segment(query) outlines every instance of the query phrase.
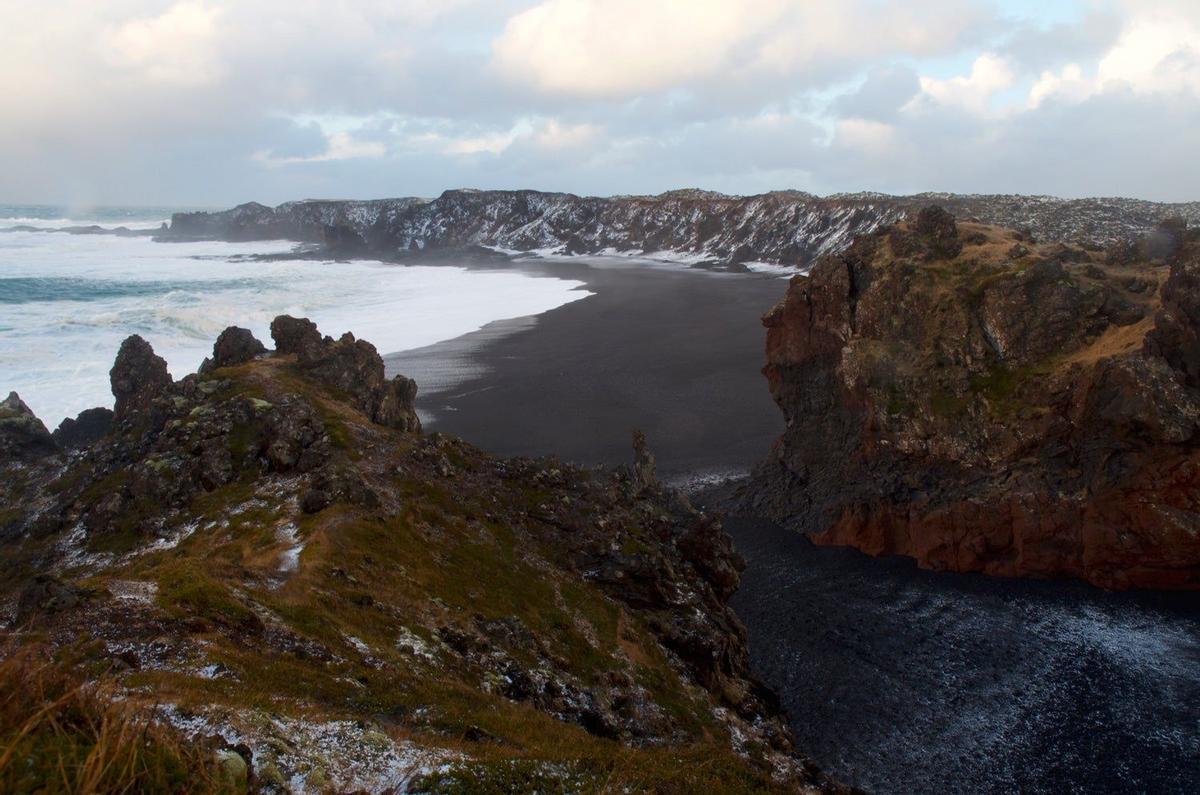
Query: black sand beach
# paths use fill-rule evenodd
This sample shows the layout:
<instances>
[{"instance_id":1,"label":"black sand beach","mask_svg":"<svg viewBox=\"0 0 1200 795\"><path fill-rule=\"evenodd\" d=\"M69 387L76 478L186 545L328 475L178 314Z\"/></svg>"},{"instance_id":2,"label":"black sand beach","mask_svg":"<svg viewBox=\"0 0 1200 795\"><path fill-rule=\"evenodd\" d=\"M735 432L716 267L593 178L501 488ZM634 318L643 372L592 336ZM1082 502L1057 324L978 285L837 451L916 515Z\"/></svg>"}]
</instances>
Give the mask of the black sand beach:
<instances>
[{"instance_id":1,"label":"black sand beach","mask_svg":"<svg viewBox=\"0 0 1200 795\"><path fill-rule=\"evenodd\" d=\"M1200 782L1200 731L1194 706L1200 702L1200 595L1111 594L1077 583L1048 583L922 572L906 559L872 559L851 550L820 548L765 521L731 518L726 525L748 563L734 606L749 629L755 670L780 693L802 747L834 775L874 792L1189 792ZM389 368L418 378L429 429L459 434L501 454L556 454L585 464L629 461L629 429L645 429L667 477L743 471L767 453L782 424L760 372L764 334L757 318L785 293L780 279L725 276L670 269L588 268L580 263L521 264L583 279L596 295L529 320L510 322L418 351L388 357Z\"/></svg>"},{"instance_id":2,"label":"black sand beach","mask_svg":"<svg viewBox=\"0 0 1200 795\"><path fill-rule=\"evenodd\" d=\"M782 418L770 397L760 371L764 337L758 318L783 297L787 282L777 277L717 273L608 258L593 260L591 266L579 261L529 262L518 267L585 281L593 295L530 320L504 322L452 341L385 357L390 372L403 372L419 382L418 407L426 418L426 427L460 436L503 456L552 454L584 464L615 464L631 460L630 434L634 428L645 432L658 459L660 474L669 479L692 474L744 472L763 456L782 429Z\"/></svg>"}]
</instances>

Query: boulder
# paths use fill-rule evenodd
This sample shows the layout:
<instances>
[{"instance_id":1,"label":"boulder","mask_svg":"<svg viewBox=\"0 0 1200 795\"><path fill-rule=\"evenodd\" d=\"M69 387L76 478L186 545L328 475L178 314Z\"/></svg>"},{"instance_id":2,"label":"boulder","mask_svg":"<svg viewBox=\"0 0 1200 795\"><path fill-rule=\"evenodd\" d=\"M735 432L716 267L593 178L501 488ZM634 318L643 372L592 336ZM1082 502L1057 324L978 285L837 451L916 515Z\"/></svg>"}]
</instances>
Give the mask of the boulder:
<instances>
[{"instance_id":1,"label":"boulder","mask_svg":"<svg viewBox=\"0 0 1200 795\"><path fill-rule=\"evenodd\" d=\"M270 329L277 353L287 355L295 355L310 358L316 356L323 342L322 337L316 325L308 319L281 315L272 320Z\"/></svg>"},{"instance_id":2,"label":"boulder","mask_svg":"<svg viewBox=\"0 0 1200 795\"><path fill-rule=\"evenodd\" d=\"M232 326L225 329L218 337L214 345L212 359L206 359L199 369L203 373L223 367L234 366L248 362L267 351L265 347L248 329Z\"/></svg>"},{"instance_id":3,"label":"boulder","mask_svg":"<svg viewBox=\"0 0 1200 795\"><path fill-rule=\"evenodd\" d=\"M898 226L891 228L889 242L894 255L904 257L916 257L928 260L956 257L961 251L964 243L959 236L957 224L954 215L938 205L929 205L918 211L915 217L911 216L906 229Z\"/></svg>"},{"instance_id":4,"label":"boulder","mask_svg":"<svg viewBox=\"0 0 1200 795\"><path fill-rule=\"evenodd\" d=\"M70 583L66 583L54 576L47 574L38 574L33 577L20 592L16 606L16 620L18 625L28 624L42 617L64 611L74 610L87 598L88 593L79 587Z\"/></svg>"}]
</instances>

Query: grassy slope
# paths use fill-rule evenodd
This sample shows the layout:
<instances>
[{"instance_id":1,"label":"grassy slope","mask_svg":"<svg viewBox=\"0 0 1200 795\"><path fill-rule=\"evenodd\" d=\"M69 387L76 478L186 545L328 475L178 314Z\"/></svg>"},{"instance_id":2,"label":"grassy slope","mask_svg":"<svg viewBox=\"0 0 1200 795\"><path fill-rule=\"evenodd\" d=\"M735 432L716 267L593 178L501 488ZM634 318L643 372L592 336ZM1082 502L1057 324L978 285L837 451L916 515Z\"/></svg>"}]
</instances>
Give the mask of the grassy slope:
<instances>
[{"instance_id":1,"label":"grassy slope","mask_svg":"<svg viewBox=\"0 0 1200 795\"><path fill-rule=\"evenodd\" d=\"M111 657L112 641L165 644L176 664L139 665L120 675L119 684L135 702L170 703L187 713L287 716L315 721L368 720L395 739L460 755L463 760L425 783L438 791L518 791L553 778L560 786L599 791L761 791L775 788L763 770L732 751L728 729L713 716L710 696L684 680L638 617L559 564L558 553L512 523L550 499L589 499L590 473L571 472L556 489L522 478L501 481L486 473L491 460L468 446L447 439L444 457L455 473L449 478L432 477L427 460L413 457L414 437L373 425L327 390L300 377L286 361L273 360L221 371L208 377L229 382L215 400L245 395L272 403L297 392L317 404L342 462L359 469L376 489L387 488L388 511L337 504L311 517L297 510L295 494L249 470L239 480L196 499L189 509L197 528L174 548L138 553L141 517L161 513L161 506L145 505L117 533L89 541L90 552L122 555L111 566L77 573L101 606L130 582L155 591L151 604L123 605L59 650L59 657L98 667ZM632 747L594 734L490 690L477 671L446 651L433 628L514 617L539 640L538 654L549 655L586 685L614 675L631 675L683 730L678 742L664 747ZM281 557L298 541L303 545L295 572L280 574ZM627 551L639 547L638 513L630 511L624 543ZM46 547L33 541L5 552L13 562ZM214 666L223 674L213 677L199 673Z\"/></svg>"}]
</instances>

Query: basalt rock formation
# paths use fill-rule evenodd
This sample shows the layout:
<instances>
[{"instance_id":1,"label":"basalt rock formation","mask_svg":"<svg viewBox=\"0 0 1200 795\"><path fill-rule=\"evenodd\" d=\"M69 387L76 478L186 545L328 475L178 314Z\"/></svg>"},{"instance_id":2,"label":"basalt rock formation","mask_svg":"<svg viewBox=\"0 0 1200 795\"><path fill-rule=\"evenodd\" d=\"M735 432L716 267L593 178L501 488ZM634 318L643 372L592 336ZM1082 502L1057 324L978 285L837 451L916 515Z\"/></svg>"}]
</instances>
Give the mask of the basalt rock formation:
<instances>
[{"instance_id":1,"label":"basalt rock formation","mask_svg":"<svg viewBox=\"0 0 1200 795\"><path fill-rule=\"evenodd\" d=\"M173 381L168 371L165 360L155 354L148 342L138 335L132 335L122 342L110 374L111 389L115 398L114 420L119 422L133 415L142 413L152 405L155 400L172 387Z\"/></svg>"},{"instance_id":2,"label":"basalt rock formation","mask_svg":"<svg viewBox=\"0 0 1200 795\"><path fill-rule=\"evenodd\" d=\"M63 451L77 450L89 447L107 434L111 427L114 415L112 410L100 406L83 411L74 418L65 418L55 430L52 435L54 443Z\"/></svg>"},{"instance_id":3,"label":"basalt rock formation","mask_svg":"<svg viewBox=\"0 0 1200 795\"><path fill-rule=\"evenodd\" d=\"M874 193L844 194L822 197L798 191L783 191L743 197L698 190L675 190L656 196L585 197L528 190L512 191L451 190L434 199L403 198L368 201L293 201L272 208L252 202L220 213L176 213L162 239L213 238L231 240L288 239L321 245L330 256L412 257L416 252L458 251L485 246L514 252L547 251L565 255L616 252L685 256L687 260L725 268L753 261L805 267L824 255L840 252L856 237L902 219L907 213L929 203L931 195L896 196ZM1108 243L1149 231L1163 216L1178 215L1200 224L1200 203L1170 205L1127 199L1057 199L1049 197L938 194L936 199L956 217L1026 229L1039 240Z\"/></svg>"},{"instance_id":4,"label":"basalt rock formation","mask_svg":"<svg viewBox=\"0 0 1200 795\"><path fill-rule=\"evenodd\" d=\"M399 375L386 380L383 361L374 346L365 340L356 340L349 331L337 340L321 335L314 324L307 320L281 316L272 321L271 330L278 353L295 355L298 366L310 376L347 394L354 405L377 423L402 430L420 431L420 424L415 411L416 385L413 380Z\"/></svg>"},{"instance_id":5,"label":"basalt rock formation","mask_svg":"<svg viewBox=\"0 0 1200 795\"><path fill-rule=\"evenodd\" d=\"M18 461L33 461L58 452L57 447L50 433L42 422L22 400L17 393L12 392L4 401L0 402L0 458Z\"/></svg>"},{"instance_id":6,"label":"basalt rock formation","mask_svg":"<svg viewBox=\"0 0 1200 795\"><path fill-rule=\"evenodd\" d=\"M87 677L110 671L99 694L117 693L123 706L141 708L211 757L215 777L231 765L236 790L289 791L836 791L796 749L773 696L750 675L744 629L727 604L744 565L717 518L697 512L657 480L646 441L638 436L635 465L613 471L585 470L550 459L497 459L457 439L418 432L408 379L385 381L375 348L350 336L330 340L309 321L281 316L271 326L277 350L266 353L247 331L222 333L205 371L173 381L147 342L133 336L123 344L112 374L118 421L64 458L19 399L4 403L0 430L0 657L35 647ZM24 740L21 765L0 767L0 788L39 789L40 775L57 776L56 747ZM40 446L41 458L8 441L10 423ZM10 708L0 715L0 737L10 730Z\"/></svg>"},{"instance_id":7,"label":"basalt rock formation","mask_svg":"<svg viewBox=\"0 0 1200 795\"><path fill-rule=\"evenodd\" d=\"M247 329L236 327L229 327L220 334L214 344L213 356L205 360L200 367L201 372L224 367L234 366L245 363L266 352L265 346Z\"/></svg>"},{"instance_id":8,"label":"basalt rock formation","mask_svg":"<svg viewBox=\"0 0 1200 795\"><path fill-rule=\"evenodd\" d=\"M1080 578L1108 588L1200 588L1200 236L1175 219L1139 241L1114 246L1108 250L1033 243L1026 234L980 224L958 223L940 208L927 208L911 220L860 238L845 253L822 260L808 276L793 277L785 299L765 316L768 384L786 419L786 429L768 460L758 467L745 496L750 505L823 543L853 546L872 554L910 555L923 567L1004 575Z\"/></svg>"}]
</instances>

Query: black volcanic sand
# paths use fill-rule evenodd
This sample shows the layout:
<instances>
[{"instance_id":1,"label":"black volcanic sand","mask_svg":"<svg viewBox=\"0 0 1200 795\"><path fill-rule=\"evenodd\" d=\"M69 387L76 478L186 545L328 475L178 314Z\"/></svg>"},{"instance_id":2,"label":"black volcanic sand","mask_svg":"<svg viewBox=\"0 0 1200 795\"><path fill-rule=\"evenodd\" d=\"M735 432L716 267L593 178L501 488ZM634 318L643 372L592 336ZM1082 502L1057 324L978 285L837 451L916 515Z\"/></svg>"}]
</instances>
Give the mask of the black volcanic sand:
<instances>
[{"instance_id":1,"label":"black volcanic sand","mask_svg":"<svg viewBox=\"0 0 1200 795\"><path fill-rule=\"evenodd\" d=\"M783 431L783 422L760 373L765 336L758 318L783 297L788 282L776 277L722 273L609 259L582 261L529 262L516 265L527 272L549 273L586 282L593 295L542 314L534 320L502 322L449 342L385 357L389 373L401 372L418 380L418 404L426 429L452 433L501 455L555 455L583 464L614 464L632 461L631 431L644 431L658 460L660 474L668 479L686 474L745 472ZM452 383L465 372L467 381Z\"/></svg>"},{"instance_id":2,"label":"black volcanic sand","mask_svg":"<svg viewBox=\"0 0 1200 795\"><path fill-rule=\"evenodd\" d=\"M766 521L731 518L726 525L749 564L733 604L748 628L755 670L780 693L802 747L835 776L875 792L1198 792L1200 780L1200 595L1110 594L1078 583L1050 583L924 572L904 559L871 559L853 550L821 548ZM665 270L598 269L558 262L517 266L582 279L596 295L530 319L497 324L448 343L387 358L390 369L417 377L428 429L452 432L501 454L556 454L584 463L622 463L630 458L629 429L644 428L668 476L743 470L766 453L783 424L760 374L764 334L758 319L787 289L783 280Z\"/></svg>"}]
</instances>

